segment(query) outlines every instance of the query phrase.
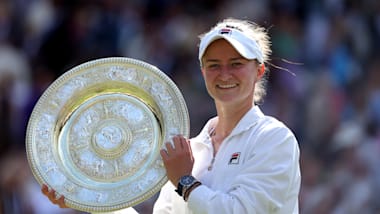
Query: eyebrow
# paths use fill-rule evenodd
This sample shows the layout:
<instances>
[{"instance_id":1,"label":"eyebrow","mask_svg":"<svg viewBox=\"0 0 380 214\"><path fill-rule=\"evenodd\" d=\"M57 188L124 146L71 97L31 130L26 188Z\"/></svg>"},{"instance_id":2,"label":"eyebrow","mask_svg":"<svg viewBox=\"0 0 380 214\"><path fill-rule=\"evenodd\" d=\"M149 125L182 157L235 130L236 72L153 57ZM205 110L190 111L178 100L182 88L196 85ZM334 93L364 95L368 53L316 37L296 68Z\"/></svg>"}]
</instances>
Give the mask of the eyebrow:
<instances>
[{"instance_id":1,"label":"eyebrow","mask_svg":"<svg viewBox=\"0 0 380 214\"><path fill-rule=\"evenodd\" d=\"M247 59L241 56L233 58L231 58L230 61L237 60L243 60L241 59L246 60L247 60Z\"/></svg>"},{"instance_id":2,"label":"eyebrow","mask_svg":"<svg viewBox=\"0 0 380 214\"><path fill-rule=\"evenodd\" d=\"M206 63L219 62L221 60L213 59L209 59L205 60L205 64Z\"/></svg>"},{"instance_id":3,"label":"eyebrow","mask_svg":"<svg viewBox=\"0 0 380 214\"><path fill-rule=\"evenodd\" d=\"M243 57L239 56L240 57L236 57L229 59L229 61L242 60L248 60ZM205 63L210 62L218 62L221 60L215 59L207 59L206 58Z\"/></svg>"}]
</instances>

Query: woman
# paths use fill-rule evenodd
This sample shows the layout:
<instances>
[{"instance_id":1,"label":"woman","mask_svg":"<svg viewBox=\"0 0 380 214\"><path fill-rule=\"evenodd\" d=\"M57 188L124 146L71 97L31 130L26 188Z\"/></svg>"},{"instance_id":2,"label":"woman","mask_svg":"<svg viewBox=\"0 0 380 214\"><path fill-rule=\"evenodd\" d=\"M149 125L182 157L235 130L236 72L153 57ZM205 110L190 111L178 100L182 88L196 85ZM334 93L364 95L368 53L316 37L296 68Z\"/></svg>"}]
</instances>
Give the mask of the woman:
<instances>
[{"instance_id":1,"label":"woman","mask_svg":"<svg viewBox=\"0 0 380 214\"><path fill-rule=\"evenodd\" d=\"M209 120L199 135L190 141L181 136L173 137L174 147L168 142L161 154L170 181L163 187L154 207L154 213L216 213L220 214L227 213L298 213L298 197L300 185L299 150L297 140L293 134L284 124L273 118L263 114L257 105L265 95L265 63L268 59L271 52L269 38L264 28L245 20L227 19L219 23L208 32L200 37L199 54L201 69L209 95L214 99L217 112L217 116ZM53 202L58 203L51 197L52 193L45 190L45 194L49 196ZM64 205L61 200L59 204Z\"/></svg>"}]
</instances>

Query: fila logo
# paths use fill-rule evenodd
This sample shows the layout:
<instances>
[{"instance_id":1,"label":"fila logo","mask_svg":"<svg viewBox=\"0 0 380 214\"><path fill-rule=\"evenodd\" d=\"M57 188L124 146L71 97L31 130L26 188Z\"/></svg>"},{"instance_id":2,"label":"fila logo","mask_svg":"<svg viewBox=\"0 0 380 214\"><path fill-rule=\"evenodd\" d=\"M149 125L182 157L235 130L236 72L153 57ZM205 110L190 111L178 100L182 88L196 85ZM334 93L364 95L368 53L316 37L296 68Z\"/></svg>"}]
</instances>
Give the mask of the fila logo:
<instances>
[{"instance_id":1,"label":"fila logo","mask_svg":"<svg viewBox=\"0 0 380 214\"><path fill-rule=\"evenodd\" d=\"M229 159L229 164L239 164L240 154L242 153L238 152L236 152L232 154L230 160Z\"/></svg>"},{"instance_id":2,"label":"fila logo","mask_svg":"<svg viewBox=\"0 0 380 214\"><path fill-rule=\"evenodd\" d=\"M231 34L232 32L232 30L227 28L224 28L219 30L219 34Z\"/></svg>"}]
</instances>

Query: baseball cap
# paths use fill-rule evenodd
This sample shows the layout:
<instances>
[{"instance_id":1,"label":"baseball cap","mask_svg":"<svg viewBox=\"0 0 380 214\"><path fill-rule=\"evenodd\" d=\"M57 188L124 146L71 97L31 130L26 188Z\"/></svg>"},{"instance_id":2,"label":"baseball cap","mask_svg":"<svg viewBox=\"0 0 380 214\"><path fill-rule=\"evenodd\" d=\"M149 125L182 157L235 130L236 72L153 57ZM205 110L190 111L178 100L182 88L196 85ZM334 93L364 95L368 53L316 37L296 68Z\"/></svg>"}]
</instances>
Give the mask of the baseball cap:
<instances>
[{"instance_id":1,"label":"baseball cap","mask_svg":"<svg viewBox=\"0 0 380 214\"><path fill-rule=\"evenodd\" d=\"M257 42L244 33L244 32L234 28L221 26L222 27L217 27L213 29L209 32L204 35L201 39L199 47L199 53L198 57L200 62L208 46L214 41L218 39L224 39L228 41L243 57L249 60L256 59L262 64L264 60L263 58L263 54Z\"/></svg>"}]
</instances>

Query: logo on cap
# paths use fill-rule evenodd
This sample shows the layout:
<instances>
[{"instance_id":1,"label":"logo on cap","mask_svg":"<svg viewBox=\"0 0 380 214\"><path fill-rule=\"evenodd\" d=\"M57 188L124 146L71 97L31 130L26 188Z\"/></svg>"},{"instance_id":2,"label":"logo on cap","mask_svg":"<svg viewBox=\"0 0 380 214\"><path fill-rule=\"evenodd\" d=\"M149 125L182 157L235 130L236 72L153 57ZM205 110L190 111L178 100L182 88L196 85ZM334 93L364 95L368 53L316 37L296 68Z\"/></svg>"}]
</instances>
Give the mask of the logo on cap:
<instances>
[{"instance_id":1,"label":"logo on cap","mask_svg":"<svg viewBox=\"0 0 380 214\"><path fill-rule=\"evenodd\" d=\"M231 34L232 32L232 30L227 28L224 28L219 30L219 34Z\"/></svg>"}]
</instances>

